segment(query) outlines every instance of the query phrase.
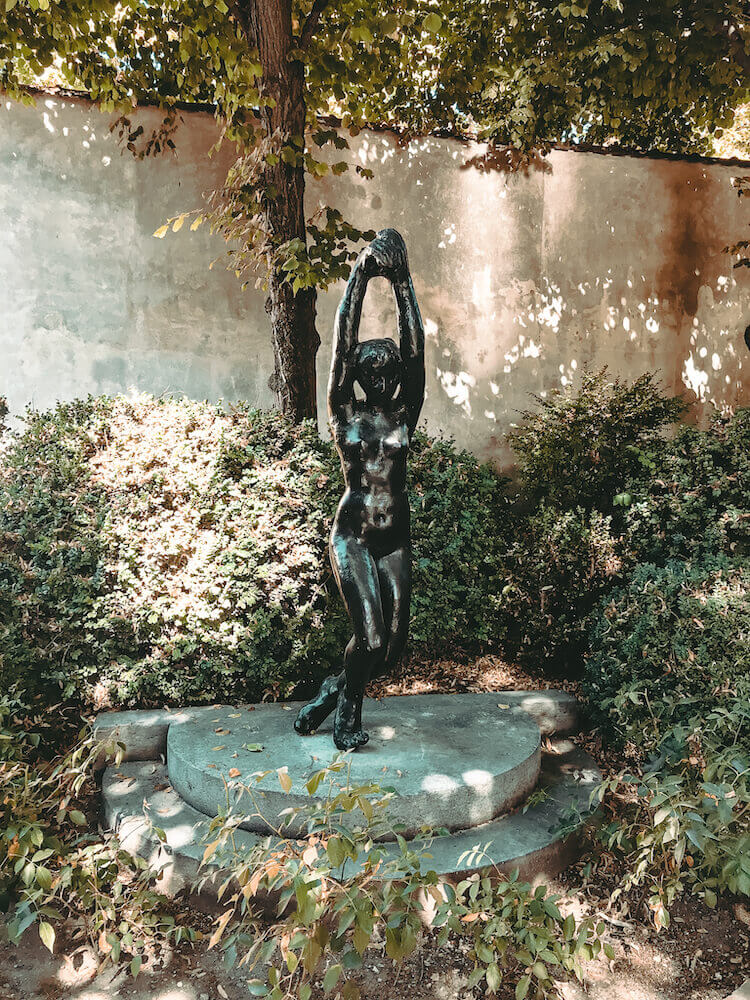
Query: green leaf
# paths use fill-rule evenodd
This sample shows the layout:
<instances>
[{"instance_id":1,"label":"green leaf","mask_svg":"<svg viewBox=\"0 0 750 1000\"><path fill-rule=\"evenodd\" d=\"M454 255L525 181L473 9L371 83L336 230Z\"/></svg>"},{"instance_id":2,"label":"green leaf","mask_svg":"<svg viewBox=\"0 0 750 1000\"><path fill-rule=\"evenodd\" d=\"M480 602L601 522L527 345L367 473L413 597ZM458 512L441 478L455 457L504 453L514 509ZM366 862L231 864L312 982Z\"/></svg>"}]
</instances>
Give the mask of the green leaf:
<instances>
[{"instance_id":1,"label":"green leaf","mask_svg":"<svg viewBox=\"0 0 750 1000\"><path fill-rule=\"evenodd\" d=\"M47 868L43 866L37 866L35 877L37 884L46 891L51 890L53 876L51 871Z\"/></svg>"},{"instance_id":2,"label":"green leaf","mask_svg":"<svg viewBox=\"0 0 750 1000\"><path fill-rule=\"evenodd\" d=\"M502 982L502 976L499 968L496 963L492 963L486 970L486 979L489 990L493 993L496 993Z\"/></svg>"},{"instance_id":3,"label":"green leaf","mask_svg":"<svg viewBox=\"0 0 750 1000\"><path fill-rule=\"evenodd\" d=\"M529 990L531 981L531 977L525 974L519 981L516 987L515 994L516 1000L524 1000Z\"/></svg>"},{"instance_id":4,"label":"green leaf","mask_svg":"<svg viewBox=\"0 0 750 1000\"><path fill-rule=\"evenodd\" d=\"M75 825L83 826L87 824L87 820L85 815L79 810L72 810L69 814L71 820Z\"/></svg>"},{"instance_id":5,"label":"green leaf","mask_svg":"<svg viewBox=\"0 0 750 1000\"><path fill-rule=\"evenodd\" d=\"M326 851L331 864L335 868L340 867L343 863L347 856L346 848L342 839L338 836L334 836L329 839L326 846Z\"/></svg>"},{"instance_id":6,"label":"green leaf","mask_svg":"<svg viewBox=\"0 0 750 1000\"><path fill-rule=\"evenodd\" d=\"M39 935L42 942L52 954L53 953L55 940L55 931L51 924L43 920L39 925Z\"/></svg>"},{"instance_id":7,"label":"green leaf","mask_svg":"<svg viewBox=\"0 0 750 1000\"><path fill-rule=\"evenodd\" d=\"M437 13L431 12L425 18L423 22L423 28L427 31L433 34L437 34L439 32L442 25L442 18Z\"/></svg>"},{"instance_id":8,"label":"green leaf","mask_svg":"<svg viewBox=\"0 0 750 1000\"><path fill-rule=\"evenodd\" d=\"M336 985L342 972L342 967L339 963L330 967L326 972L323 981L323 990L327 993L331 992Z\"/></svg>"},{"instance_id":9,"label":"green leaf","mask_svg":"<svg viewBox=\"0 0 750 1000\"><path fill-rule=\"evenodd\" d=\"M142 963L142 957L139 955L135 955L132 959L130 963L130 973L135 979L140 971Z\"/></svg>"}]
</instances>

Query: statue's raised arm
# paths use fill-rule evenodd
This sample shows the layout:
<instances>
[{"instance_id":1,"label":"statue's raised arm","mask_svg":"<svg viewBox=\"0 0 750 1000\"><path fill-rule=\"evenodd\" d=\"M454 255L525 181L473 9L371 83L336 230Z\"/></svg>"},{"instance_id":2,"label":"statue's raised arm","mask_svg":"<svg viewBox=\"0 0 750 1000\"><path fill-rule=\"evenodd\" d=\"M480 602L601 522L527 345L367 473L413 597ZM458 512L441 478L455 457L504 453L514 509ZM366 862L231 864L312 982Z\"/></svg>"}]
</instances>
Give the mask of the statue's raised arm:
<instances>
[{"instance_id":1,"label":"statue's raised arm","mask_svg":"<svg viewBox=\"0 0 750 1000\"><path fill-rule=\"evenodd\" d=\"M400 350L404 371L402 383L403 400L407 411L411 434L416 427L423 404L425 388L424 329L420 312L409 271L405 245L399 234L391 229L383 231L396 237L403 251L403 266L397 279L392 283L397 304Z\"/></svg>"},{"instance_id":2,"label":"statue's raised arm","mask_svg":"<svg viewBox=\"0 0 750 1000\"><path fill-rule=\"evenodd\" d=\"M406 247L400 234L392 229L380 230L373 242L361 252L355 264L337 312L334 329L333 357L328 389L329 415L338 422L351 416L354 399L354 386L362 360L358 336L363 301L370 277L383 276L391 282L397 306L399 341L402 370L400 381L399 401L406 407L410 434L416 426L424 399L425 378L424 371L424 334L423 325L409 271Z\"/></svg>"},{"instance_id":3,"label":"statue's raised arm","mask_svg":"<svg viewBox=\"0 0 750 1000\"><path fill-rule=\"evenodd\" d=\"M355 356L358 343L358 331L364 297L369 279L366 263L367 248L359 256L351 274L337 312L334 327L332 363L328 387L328 410L331 419L342 420L349 415L354 402Z\"/></svg>"}]
</instances>

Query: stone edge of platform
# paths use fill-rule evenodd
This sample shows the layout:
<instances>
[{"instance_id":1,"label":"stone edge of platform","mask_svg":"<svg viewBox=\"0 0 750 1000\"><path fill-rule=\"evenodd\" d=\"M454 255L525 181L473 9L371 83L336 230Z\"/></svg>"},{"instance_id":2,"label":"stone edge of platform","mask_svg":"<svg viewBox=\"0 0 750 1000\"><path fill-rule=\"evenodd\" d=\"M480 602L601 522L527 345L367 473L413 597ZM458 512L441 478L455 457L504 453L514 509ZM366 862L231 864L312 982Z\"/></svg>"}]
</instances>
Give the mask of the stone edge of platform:
<instances>
[{"instance_id":1,"label":"stone edge of platform","mask_svg":"<svg viewBox=\"0 0 750 1000\"><path fill-rule=\"evenodd\" d=\"M434 840L432 850L435 867L440 877L449 880L467 875L486 866L472 851L499 833L511 843L521 844L531 834L532 849L501 860L497 866L508 873L518 867L521 878L535 883L554 877L574 860L578 852L580 831L589 816L582 815L576 829L555 838L551 821L559 822L567 810L568 803L575 802L584 814L589 793L601 776L591 757L567 740L558 740L559 755L547 755L541 777L550 791L547 799L524 811L518 810L488 824ZM169 783L165 765L157 761L133 761L105 770L102 787L102 818L104 826L116 833L124 849L144 857L161 875L158 885L168 895L191 890L197 879L204 848L198 826L210 821L181 798ZM219 883L218 869L209 867L202 870L207 878L202 890L203 899L210 905L215 899ZM240 844L248 846L261 842L264 838L238 830ZM163 838L154 830L159 827Z\"/></svg>"},{"instance_id":2,"label":"stone edge of platform","mask_svg":"<svg viewBox=\"0 0 750 1000\"><path fill-rule=\"evenodd\" d=\"M725 1000L750 1000L750 977L731 994Z\"/></svg>"},{"instance_id":3,"label":"stone edge of platform","mask_svg":"<svg viewBox=\"0 0 750 1000\"><path fill-rule=\"evenodd\" d=\"M151 710L131 710L101 713L95 720L93 729L95 737L103 741L116 741L125 745L122 761L156 761L166 757L167 730L172 722L187 721L189 709L181 710L155 709ZM520 708L532 717L539 727L542 736L565 736L578 730L578 706L575 698L567 692L557 689L540 691L515 691L481 692L484 697L496 699L500 703ZM103 758L100 762L100 769L106 763Z\"/></svg>"}]
</instances>

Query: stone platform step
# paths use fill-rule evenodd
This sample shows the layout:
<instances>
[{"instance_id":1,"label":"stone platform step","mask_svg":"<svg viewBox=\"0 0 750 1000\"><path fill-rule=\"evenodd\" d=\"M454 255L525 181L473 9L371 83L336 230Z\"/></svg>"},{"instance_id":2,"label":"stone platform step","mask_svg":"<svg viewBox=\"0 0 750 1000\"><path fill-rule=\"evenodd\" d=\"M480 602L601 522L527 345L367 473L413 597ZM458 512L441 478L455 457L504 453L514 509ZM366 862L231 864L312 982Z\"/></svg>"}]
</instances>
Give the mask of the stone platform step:
<instances>
[{"instance_id":1,"label":"stone platform step","mask_svg":"<svg viewBox=\"0 0 750 1000\"><path fill-rule=\"evenodd\" d=\"M367 703L366 723L370 738L368 744L347 757L348 779L352 785L376 784L396 792L388 807L388 823L398 824L407 840L425 826L455 831L483 825L526 799L538 782L541 759L541 731L530 715L506 702L477 695L438 694L394 697ZM222 804L233 804L255 772L286 770L292 787L285 793L275 779L260 786L256 794L258 814L248 815L241 825L246 830L264 834L280 828L287 810L324 804L326 784L321 787L321 797L310 796L304 787L311 777L339 756L333 745L330 718L315 735L301 737L291 727L299 706L270 703L242 708L227 706L189 710L169 726L167 737L167 770L171 785L186 802L205 815L214 817ZM291 837L304 835L305 817L287 822L286 831ZM253 814L246 793L244 811ZM391 832L375 839L394 839Z\"/></svg>"},{"instance_id":2,"label":"stone platform step","mask_svg":"<svg viewBox=\"0 0 750 1000\"><path fill-rule=\"evenodd\" d=\"M552 878L575 859L580 828L590 814L589 796L601 777L592 759L568 739L554 739L549 742L553 752L545 754L540 776L538 800L525 811L519 809L476 827L432 839L428 852L433 856L423 866L449 879L494 865L507 873L518 868L523 879L537 881ZM170 784L164 763L138 761L107 768L103 776L103 823L119 835L123 848L147 858L153 867L162 871L161 890L173 894L190 887L196 879L206 843L204 839L210 820L187 803ZM239 848L247 848L265 840L261 835L238 829L234 837ZM223 879L213 862L208 869L216 871L214 890ZM379 848L396 854L396 845L386 844ZM154 833L154 825L164 831L164 842ZM418 847L422 842L418 837L411 843ZM203 890L211 892L211 881Z\"/></svg>"},{"instance_id":3,"label":"stone platform step","mask_svg":"<svg viewBox=\"0 0 750 1000\"><path fill-rule=\"evenodd\" d=\"M149 709L103 712L97 718L94 725L94 734L101 740L115 739L125 745L124 760L157 760L161 757L166 758L167 734L170 724L187 718L187 713L194 709ZM475 700L478 705L485 704L490 707L499 703L522 709L536 722L543 736L572 734L578 729L578 708L575 697L557 688L537 691L506 691L453 695L449 697ZM366 697L364 705L365 718L375 701ZM293 712L295 706L288 704L281 709Z\"/></svg>"},{"instance_id":4,"label":"stone platform step","mask_svg":"<svg viewBox=\"0 0 750 1000\"><path fill-rule=\"evenodd\" d=\"M525 879L550 879L574 859L578 832L589 814L589 795L601 777L592 759L560 734L576 728L576 705L568 694L547 691L413 696L365 703L371 745L348 757L354 781L371 781L399 792L388 806L388 821L404 822L413 834L421 825L454 826L454 831L431 840L429 866L446 879L493 865L507 871L518 868ZM195 881L210 818L179 793L183 791L214 814L217 801L226 801L231 782L248 778L252 773L287 766L292 783L290 794L277 790L273 773L258 787L267 791L262 810L267 817L269 801L278 809L298 803L306 777L327 765L335 752L328 732L299 738L292 727L296 706L268 705L241 708L214 707L173 712L123 712L100 715L95 728L99 738L117 739L125 744L125 762L103 774L103 822L118 833L124 845L164 871L164 891L177 892ZM519 791L533 773L536 792L523 808L512 808ZM237 830L237 843L248 848L264 839L259 832ZM547 738L538 773L539 729ZM154 832L154 825L163 831L164 842ZM497 815L498 802L503 803L504 815ZM384 844L385 851L396 851L396 845ZM247 749L258 743L264 750Z\"/></svg>"}]
</instances>

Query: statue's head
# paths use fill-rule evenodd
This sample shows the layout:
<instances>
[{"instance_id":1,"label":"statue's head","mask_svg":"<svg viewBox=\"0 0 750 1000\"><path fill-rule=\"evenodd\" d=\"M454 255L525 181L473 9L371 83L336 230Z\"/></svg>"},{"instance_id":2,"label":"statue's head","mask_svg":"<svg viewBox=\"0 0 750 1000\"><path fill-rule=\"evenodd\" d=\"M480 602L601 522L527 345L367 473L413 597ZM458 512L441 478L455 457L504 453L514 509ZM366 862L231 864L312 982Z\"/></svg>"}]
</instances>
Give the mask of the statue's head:
<instances>
[{"instance_id":1,"label":"statue's head","mask_svg":"<svg viewBox=\"0 0 750 1000\"><path fill-rule=\"evenodd\" d=\"M382 405L393 399L401 383L402 371L402 361L399 349L391 338L384 338L361 342L357 347L354 359L354 376L364 392L368 402Z\"/></svg>"}]
</instances>

